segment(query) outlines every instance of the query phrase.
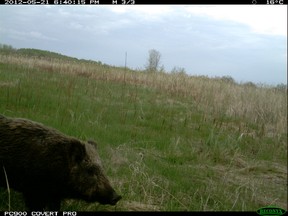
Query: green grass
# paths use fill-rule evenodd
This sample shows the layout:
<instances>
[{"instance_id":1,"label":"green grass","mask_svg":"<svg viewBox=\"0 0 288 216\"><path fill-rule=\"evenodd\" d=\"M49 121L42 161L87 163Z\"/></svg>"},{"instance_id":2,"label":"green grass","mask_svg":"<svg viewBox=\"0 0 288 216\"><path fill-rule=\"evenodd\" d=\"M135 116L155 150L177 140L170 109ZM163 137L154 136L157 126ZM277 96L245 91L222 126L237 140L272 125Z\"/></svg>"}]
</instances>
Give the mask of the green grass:
<instances>
[{"instance_id":1,"label":"green grass","mask_svg":"<svg viewBox=\"0 0 288 216\"><path fill-rule=\"evenodd\" d=\"M84 140L93 139L99 143L99 150L106 172L114 187L124 197L115 207L89 204L82 201L66 200L62 203L61 210L66 211L180 211L255 211L263 206L272 205L287 209L287 93L270 88L242 85L200 77L191 77L181 74L147 74L143 72L107 66L85 61L75 61L68 58L59 59L45 58L45 51L40 56L31 58L13 53L0 55L0 113L8 116L28 118L56 128L64 133ZM25 209L21 194L11 191L11 210L21 210ZM8 210L8 190L0 189L0 211Z\"/></svg>"}]
</instances>

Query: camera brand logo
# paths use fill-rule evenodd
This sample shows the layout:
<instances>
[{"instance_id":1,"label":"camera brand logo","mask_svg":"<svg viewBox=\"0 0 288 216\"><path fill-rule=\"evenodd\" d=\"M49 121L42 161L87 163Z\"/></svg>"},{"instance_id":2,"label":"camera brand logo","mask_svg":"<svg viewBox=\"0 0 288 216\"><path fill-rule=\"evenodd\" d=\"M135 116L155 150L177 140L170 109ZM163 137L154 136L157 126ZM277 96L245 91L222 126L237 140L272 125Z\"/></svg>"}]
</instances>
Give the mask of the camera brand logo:
<instances>
[{"instance_id":1,"label":"camera brand logo","mask_svg":"<svg viewBox=\"0 0 288 216\"><path fill-rule=\"evenodd\" d=\"M256 211L259 215L264 216L272 216L272 215L276 216L280 216L285 214L286 212L286 210L275 206L266 206L261 208Z\"/></svg>"}]
</instances>

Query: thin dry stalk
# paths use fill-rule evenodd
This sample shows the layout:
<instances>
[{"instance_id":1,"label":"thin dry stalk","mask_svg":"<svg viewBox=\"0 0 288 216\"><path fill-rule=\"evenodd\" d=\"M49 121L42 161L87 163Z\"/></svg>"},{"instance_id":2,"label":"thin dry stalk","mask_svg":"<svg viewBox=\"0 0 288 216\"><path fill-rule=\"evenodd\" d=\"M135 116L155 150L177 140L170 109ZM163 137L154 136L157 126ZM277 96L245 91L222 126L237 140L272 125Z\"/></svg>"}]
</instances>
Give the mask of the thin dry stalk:
<instances>
[{"instance_id":1,"label":"thin dry stalk","mask_svg":"<svg viewBox=\"0 0 288 216\"><path fill-rule=\"evenodd\" d=\"M8 208L9 206L8 210L10 211L11 207L11 201L10 190L9 183L6 171L4 166L3 165L3 170L5 175L6 185L7 185L8 197Z\"/></svg>"}]
</instances>

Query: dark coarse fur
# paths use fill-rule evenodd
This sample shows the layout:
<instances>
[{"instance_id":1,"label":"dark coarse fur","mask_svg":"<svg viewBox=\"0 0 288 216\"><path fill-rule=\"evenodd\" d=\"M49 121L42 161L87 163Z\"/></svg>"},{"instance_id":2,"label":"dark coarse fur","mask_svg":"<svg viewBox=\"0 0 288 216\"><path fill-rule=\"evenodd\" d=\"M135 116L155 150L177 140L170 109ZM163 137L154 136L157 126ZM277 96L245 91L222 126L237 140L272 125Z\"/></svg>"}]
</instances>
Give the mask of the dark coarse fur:
<instances>
[{"instance_id":1,"label":"dark coarse fur","mask_svg":"<svg viewBox=\"0 0 288 216\"><path fill-rule=\"evenodd\" d=\"M56 130L26 119L14 118L10 118L0 115L0 187L6 187L5 171L7 176L10 188L17 190L23 193L27 207L31 210L60 210L61 199L68 198L82 199L89 202L98 202L102 204L108 204L115 205L121 198L114 190L110 184L102 169L101 163L93 141L83 142L75 138L67 136Z\"/></svg>"}]
</instances>

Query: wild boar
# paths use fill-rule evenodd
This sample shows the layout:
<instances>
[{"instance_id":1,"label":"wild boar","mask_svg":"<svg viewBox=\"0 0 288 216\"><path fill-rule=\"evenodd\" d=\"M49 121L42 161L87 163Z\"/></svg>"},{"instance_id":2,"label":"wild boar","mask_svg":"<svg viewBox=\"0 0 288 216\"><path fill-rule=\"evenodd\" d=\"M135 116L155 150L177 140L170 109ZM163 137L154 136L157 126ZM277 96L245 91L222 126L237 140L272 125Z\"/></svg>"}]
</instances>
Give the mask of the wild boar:
<instances>
[{"instance_id":1,"label":"wild boar","mask_svg":"<svg viewBox=\"0 0 288 216\"><path fill-rule=\"evenodd\" d=\"M27 119L17 118L11 118L0 115L0 187L7 187L7 179L10 188L14 189L23 193L26 205L29 210L60 210L61 200L66 198L81 199L90 202L98 202L102 204L108 204L115 205L121 198L112 187L108 179L104 173L99 156L97 152L96 145L93 141L84 142L73 137L65 135L57 130Z\"/></svg>"}]
</instances>

